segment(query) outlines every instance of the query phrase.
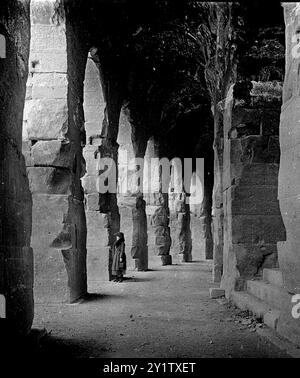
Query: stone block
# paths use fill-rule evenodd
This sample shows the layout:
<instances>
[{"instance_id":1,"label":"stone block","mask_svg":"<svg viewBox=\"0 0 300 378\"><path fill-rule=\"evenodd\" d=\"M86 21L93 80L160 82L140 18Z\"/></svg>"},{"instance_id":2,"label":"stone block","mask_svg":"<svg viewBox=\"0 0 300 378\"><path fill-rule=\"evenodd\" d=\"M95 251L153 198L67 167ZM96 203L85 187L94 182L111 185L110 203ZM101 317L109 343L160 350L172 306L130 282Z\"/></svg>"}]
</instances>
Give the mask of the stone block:
<instances>
[{"instance_id":1,"label":"stone block","mask_svg":"<svg viewBox=\"0 0 300 378\"><path fill-rule=\"evenodd\" d=\"M287 241L277 243L279 264L281 270L283 275L283 280L284 286L289 292L294 293L300 293L300 256L299 252L300 248L300 240L293 238L293 235L289 235Z\"/></svg>"},{"instance_id":2,"label":"stone block","mask_svg":"<svg viewBox=\"0 0 300 378\"><path fill-rule=\"evenodd\" d=\"M31 3L31 23L35 25L35 24L48 25L53 24L53 20L52 20L54 13L54 2L50 0L42 0L44 1L36 0L32 0Z\"/></svg>"},{"instance_id":3,"label":"stone block","mask_svg":"<svg viewBox=\"0 0 300 378\"><path fill-rule=\"evenodd\" d=\"M269 304L269 306L276 309L280 309L284 307L287 302L291 302L292 295L288 293L285 289L265 282L260 280L248 280L247 283L247 291L264 302Z\"/></svg>"},{"instance_id":4,"label":"stone block","mask_svg":"<svg viewBox=\"0 0 300 378\"><path fill-rule=\"evenodd\" d=\"M281 270L278 268L268 269L270 268L265 268L263 271L263 280L268 283L272 284L276 286L283 287L283 278Z\"/></svg>"},{"instance_id":5,"label":"stone block","mask_svg":"<svg viewBox=\"0 0 300 378\"><path fill-rule=\"evenodd\" d=\"M139 253L140 258L134 260L135 262L135 269L137 269L137 271L147 271L148 269L148 248L146 247L144 247L142 251L141 249L140 255Z\"/></svg>"},{"instance_id":6,"label":"stone block","mask_svg":"<svg viewBox=\"0 0 300 378\"><path fill-rule=\"evenodd\" d=\"M31 82L32 86L31 93L31 99L66 99L67 97L68 87L67 74L54 73L38 73L34 74Z\"/></svg>"},{"instance_id":7,"label":"stone block","mask_svg":"<svg viewBox=\"0 0 300 378\"><path fill-rule=\"evenodd\" d=\"M169 222L169 217L166 208L162 207L158 207L155 211L151 218L151 223L154 227L161 226L168 226Z\"/></svg>"},{"instance_id":8,"label":"stone block","mask_svg":"<svg viewBox=\"0 0 300 378\"><path fill-rule=\"evenodd\" d=\"M68 194L70 191L71 179L71 175L69 171L64 169L60 169L51 167L30 167L26 169L29 181L30 190L32 193L63 194Z\"/></svg>"},{"instance_id":9,"label":"stone block","mask_svg":"<svg viewBox=\"0 0 300 378\"><path fill-rule=\"evenodd\" d=\"M86 256L86 252L85 248L77 249L73 248L68 250L62 250L62 253L68 277L69 298L68 303L74 303L78 302L81 298L85 297L87 293L87 284Z\"/></svg>"},{"instance_id":10,"label":"stone block","mask_svg":"<svg viewBox=\"0 0 300 378\"><path fill-rule=\"evenodd\" d=\"M46 100L31 100L26 102L24 113L24 135L26 139L38 140L57 139L64 139L68 129L68 111L66 99L62 100L50 99Z\"/></svg>"},{"instance_id":11,"label":"stone block","mask_svg":"<svg viewBox=\"0 0 300 378\"><path fill-rule=\"evenodd\" d=\"M94 148L90 151L91 150L86 151L84 148L83 152L83 156L85 160L86 164L86 172L88 176L94 176L98 175L97 164L98 166L98 161L99 160L95 159L94 153L96 149L96 147L92 147Z\"/></svg>"},{"instance_id":12,"label":"stone block","mask_svg":"<svg viewBox=\"0 0 300 378\"><path fill-rule=\"evenodd\" d=\"M286 236L285 234L285 230L281 216L280 215L233 215L231 223L232 225L232 243L242 243L265 244L275 243L278 241L285 240Z\"/></svg>"},{"instance_id":13,"label":"stone block","mask_svg":"<svg viewBox=\"0 0 300 378\"><path fill-rule=\"evenodd\" d=\"M210 298L214 299L224 297L225 295L225 290L220 288L209 288L209 292Z\"/></svg>"},{"instance_id":14,"label":"stone block","mask_svg":"<svg viewBox=\"0 0 300 378\"><path fill-rule=\"evenodd\" d=\"M94 62L90 59L88 59L85 74L84 86L84 90L85 94L93 93L99 96L103 100L99 103L104 103L104 101L101 83L100 78L99 71ZM92 65L94 65L95 66L91 69Z\"/></svg>"},{"instance_id":15,"label":"stone block","mask_svg":"<svg viewBox=\"0 0 300 378\"><path fill-rule=\"evenodd\" d=\"M165 244L169 244L170 246L171 241L170 237L166 235L167 236L156 236L155 239L155 244L158 245Z\"/></svg>"},{"instance_id":16,"label":"stone block","mask_svg":"<svg viewBox=\"0 0 300 378\"><path fill-rule=\"evenodd\" d=\"M264 314L263 318L264 324L273 329L276 331L277 330L278 322L280 315L280 311L278 310L270 310Z\"/></svg>"},{"instance_id":17,"label":"stone block","mask_svg":"<svg viewBox=\"0 0 300 378\"><path fill-rule=\"evenodd\" d=\"M231 294L230 300L240 309L243 311L250 311L255 317L259 319L263 319L264 315L270 310L270 306L252 295L248 293L240 291L233 291Z\"/></svg>"},{"instance_id":18,"label":"stone block","mask_svg":"<svg viewBox=\"0 0 300 378\"><path fill-rule=\"evenodd\" d=\"M158 192L159 193L154 193L150 194L151 200L153 205L160 206L164 206L165 208L168 204L168 200L167 196L163 194Z\"/></svg>"},{"instance_id":19,"label":"stone block","mask_svg":"<svg viewBox=\"0 0 300 378\"><path fill-rule=\"evenodd\" d=\"M164 266L168 265L172 265L172 256L170 255L165 255L161 256L162 265Z\"/></svg>"},{"instance_id":20,"label":"stone block","mask_svg":"<svg viewBox=\"0 0 300 378\"><path fill-rule=\"evenodd\" d=\"M84 107L85 121L88 123L97 123L101 124L104 118L104 107L97 104L95 105L85 105Z\"/></svg>"},{"instance_id":21,"label":"stone block","mask_svg":"<svg viewBox=\"0 0 300 378\"><path fill-rule=\"evenodd\" d=\"M63 143L58 140L53 140L49 141L39 141L32 146L31 153L33 161L35 166L48 166L66 168L70 167L70 151L71 147L70 143Z\"/></svg>"},{"instance_id":22,"label":"stone block","mask_svg":"<svg viewBox=\"0 0 300 378\"><path fill-rule=\"evenodd\" d=\"M149 205L147 205L146 208L146 214L151 216L154 215L155 212L157 208L157 206Z\"/></svg>"},{"instance_id":23,"label":"stone block","mask_svg":"<svg viewBox=\"0 0 300 378\"><path fill-rule=\"evenodd\" d=\"M29 61L30 73L62 73L67 74L67 52L60 50L58 51L54 51L40 52L32 51L30 55Z\"/></svg>"},{"instance_id":24,"label":"stone block","mask_svg":"<svg viewBox=\"0 0 300 378\"><path fill-rule=\"evenodd\" d=\"M23 141L22 144L22 153L25 159L25 163L26 167L30 167L34 165L33 160L31 153L31 142L29 141Z\"/></svg>"},{"instance_id":25,"label":"stone block","mask_svg":"<svg viewBox=\"0 0 300 378\"><path fill-rule=\"evenodd\" d=\"M262 186L258 185L252 186L243 186L240 185L228 188L226 195L228 195L231 200L231 204L232 208L231 211L233 215L240 215L244 214L247 215L273 215L280 214L279 203L277 199L277 187L273 186Z\"/></svg>"},{"instance_id":26,"label":"stone block","mask_svg":"<svg viewBox=\"0 0 300 378\"><path fill-rule=\"evenodd\" d=\"M166 243L167 244L157 245L153 246L154 252L155 250L155 255L161 256L166 255L168 255L170 250L170 245Z\"/></svg>"},{"instance_id":27,"label":"stone block","mask_svg":"<svg viewBox=\"0 0 300 378\"><path fill-rule=\"evenodd\" d=\"M102 88L97 85L99 84L95 81L92 82L92 85L95 85L95 88L87 88L86 85L86 80L84 83L84 108L86 104L91 105L89 106L96 105L101 108L104 113L105 106L106 104L103 98ZM91 85L90 82L89 85Z\"/></svg>"},{"instance_id":28,"label":"stone block","mask_svg":"<svg viewBox=\"0 0 300 378\"><path fill-rule=\"evenodd\" d=\"M243 172L240 178L240 185L248 186L255 185L261 185L278 186L278 178L279 164L274 164L254 163L252 164L248 164L244 167Z\"/></svg>"},{"instance_id":29,"label":"stone block","mask_svg":"<svg viewBox=\"0 0 300 378\"><path fill-rule=\"evenodd\" d=\"M100 210L99 201L99 194L97 193L93 193L95 194L90 194L86 195L86 207L88 211L98 211Z\"/></svg>"},{"instance_id":30,"label":"stone block","mask_svg":"<svg viewBox=\"0 0 300 378\"><path fill-rule=\"evenodd\" d=\"M102 120L99 119L99 122L85 122L85 126L87 141L88 141L90 136L99 135L101 134L102 126Z\"/></svg>"},{"instance_id":31,"label":"stone block","mask_svg":"<svg viewBox=\"0 0 300 378\"><path fill-rule=\"evenodd\" d=\"M32 25L31 32L31 52L35 52L37 53L44 52L48 52L52 53L57 51L58 52L66 52L67 48L66 37L66 31L64 27L58 25L34 24L36 25Z\"/></svg>"},{"instance_id":32,"label":"stone block","mask_svg":"<svg viewBox=\"0 0 300 378\"><path fill-rule=\"evenodd\" d=\"M97 193L97 185L96 187L97 177L99 176L89 176L85 175L81 180L83 189L85 190L83 191L87 194Z\"/></svg>"},{"instance_id":33,"label":"stone block","mask_svg":"<svg viewBox=\"0 0 300 378\"><path fill-rule=\"evenodd\" d=\"M262 272L263 268L271 268L272 266L266 262L268 257L273 256L272 261L274 267L276 267L277 251L276 244L262 245L255 245L251 243L240 243L233 245L233 252L236 257L236 267L238 270L241 277L249 279L251 278L259 272L263 273Z\"/></svg>"},{"instance_id":34,"label":"stone block","mask_svg":"<svg viewBox=\"0 0 300 378\"><path fill-rule=\"evenodd\" d=\"M165 237L170 237L170 227L160 226L156 226L158 227L154 227L153 230L156 237L160 237L158 236Z\"/></svg>"},{"instance_id":35,"label":"stone block","mask_svg":"<svg viewBox=\"0 0 300 378\"><path fill-rule=\"evenodd\" d=\"M85 80L90 79L95 80L95 78L98 78L99 83L100 81L99 70L97 66L90 56L88 56L85 73Z\"/></svg>"},{"instance_id":36,"label":"stone block","mask_svg":"<svg viewBox=\"0 0 300 378\"><path fill-rule=\"evenodd\" d=\"M35 303L65 302L68 298L68 290L67 275L62 255L59 251L50 248L50 245L62 229L64 216L68 211L68 195L59 195L33 194L33 203L32 236L31 243L34 253L34 268L35 272L34 287Z\"/></svg>"}]
</instances>

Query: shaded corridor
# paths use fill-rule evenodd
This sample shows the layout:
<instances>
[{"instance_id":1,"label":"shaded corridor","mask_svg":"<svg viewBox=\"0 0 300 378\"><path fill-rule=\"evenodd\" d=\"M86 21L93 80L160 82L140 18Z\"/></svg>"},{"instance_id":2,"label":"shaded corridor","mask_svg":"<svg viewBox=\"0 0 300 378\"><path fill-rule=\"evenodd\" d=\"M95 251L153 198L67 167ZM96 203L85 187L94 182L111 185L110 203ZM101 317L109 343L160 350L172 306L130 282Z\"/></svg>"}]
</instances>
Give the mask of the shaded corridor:
<instances>
[{"instance_id":1,"label":"shaded corridor","mask_svg":"<svg viewBox=\"0 0 300 378\"><path fill-rule=\"evenodd\" d=\"M288 356L257 334L247 320L237 316L237 311L209 298L208 289L211 285L211 265L206 262L196 262L163 267L151 263L153 270L146 272L129 271L127 275L128 279L121 284L109 282L90 282L89 291L94 293L82 303L73 305L65 304L36 304L36 313L33 328L46 328L50 335L42 341L42 354L69 357L122 357L173 358L200 357L258 357L263 358L286 357Z\"/></svg>"}]
</instances>

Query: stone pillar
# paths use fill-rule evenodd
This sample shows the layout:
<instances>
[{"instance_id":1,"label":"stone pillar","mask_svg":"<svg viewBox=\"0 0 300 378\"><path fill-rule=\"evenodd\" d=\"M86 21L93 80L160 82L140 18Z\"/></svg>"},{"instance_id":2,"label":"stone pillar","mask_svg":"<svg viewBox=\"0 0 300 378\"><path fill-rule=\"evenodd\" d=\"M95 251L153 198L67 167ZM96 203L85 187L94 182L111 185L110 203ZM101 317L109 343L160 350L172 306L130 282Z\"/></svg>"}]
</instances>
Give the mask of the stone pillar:
<instances>
[{"instance_id":1,"label":"stone pillar","mask_svg":"<svg viewBox=\"0 0 300 378\"><path fill-rule=\"evenodd\" d=\"M117 198L118 168L118 150L119 146L117 142L119 127L119 121L123 99L122 95L123 91L121 86L119 77L114 74L106 64L102 62L100 71L103 88L103 93L106 106L105 105L104 116L101 134L102 142L98 149L99 155L99 159L108 158L113 162L113 167L110 167L107 171L114 181L112 190L108 189L108 191L104 193L100 193L99 201L100 207L100 213L105 214L105 223L107 242L108 272L109 280L112 279L111 271L112 257L112 245L116 239L115 234L120 231L120 216ZM101 164L99 171L99 176L104 172L104 168Z\"/></svg>"},{"instance_id":2,"label":"stone pillar","mask_svg":"<svg viewBox=\"0 0 300 378\"><path fill-rule=\"evenodd\" d=\"M212 202L213 180L213 164L212 160L208 157L204 163L204 175L203 200L201 204L200 213L201 231L202 237L204 241L205 257L207 259L213 259L213 249L212 228L211 230L212 222Z\"/></svg>"},{"instance_id":3,"label":"stone pillar","mask_svg":"<svg viewBox=\"0 0 300 378\"><path fill-rule=\"evenodd\" d=\"M136 198L135 205L132 209L133 228L132 231L132 245L131 254L135 259L135 266L138 271L148 271L148 248L147 244L148 240L147 229L146 203L144 199L142 194L138 194Z\"/></svg>"},{"instance_id":4,"label":"stone pillar","mask_svg":"<svg viewBox=\"0 0 300 378\"><path fill-rule=\"evenodd\" d=\"M286 230L286 241L278 242L279 266L283 276L284 289L291 294L300 294L300 204L299 195L300 191L299 160L300 132L299 134L300 104L299 91L300 85L299 66L300 62L299 45L299 32L300 22L299 3L283 3L286 28L286 69L283 93L283 102L280 125L280 145L281 151L279 177L279 187L278 194L281 212ZM292 315L292 310L296 303L292 303L291 296L286 296L286 300L281 310L281 314L277 329L279 333L288 338L300 346L300 326L299 319L295 319Z\"/></svg>"},{"instance_id":5,"label":"stone pillar","mask_svg":"<svg viewBox=\"0 0 300 378\"><path fill-rule=\"evenodd\" d=\"M106 260L108 263L107 270L108 268L108 279L111 280L112 278L111 270L112 260L112 246L116 239L115 234L120 231L120 216L117 199L117 193L100 193L99 204L99 209L101 214L102 212L104 219L104 227L106 232L106 236L105 238L107 247L106 248ZM118 144L115 142L113 142L109 139L104 140L99 148L99 158L105 158L109 157L114 161L117 168L118 154ZM118 177L116 173L116 182ZM98 172L101 174L101 170Z\"/></svg>"},{"instance_id":6,"label":"stone pillar","mask_svg":"<svg viewBox=\"0 0 300 378\"><path fill-rule=\"evenodd\" d=\"M277 180L279 165L279 142L278 138L279 112L281 101L281 90L270 83L253 83L250 103L241 99L237 100L235 96L236 85L230 88L224 106L224 144L223 179L224 217L224 256L223 260L224 268L221 286L226 290L226 295L230 296L232 290L240 290L244 288L245 280L261 276L263 268L271 268L278 267L276 242L285 238L285 232L280 212L277 197Z\"/></svg>"},{"instance_id":7,"label":"stone pillar","mask_svg":"<svg viewBox=\"0 0 300 378\"><path fill-rule=\"evenodd\" d=\"M172 249L176 257L180 256L182 262L188 262L192 261L192 244L190 210L189 201L185 192L190 190L190 181L186 188L184 187L183 178L182 159L176 158L171 160L171 179L169 189L169 198L170 224L172 239Z\"/></svg>"},{"instance_id":8,"label":"stone pillar","mask_svg":"<svg viewBox=\"0 0 300 378\"><path fill-rule=\"evenodd\" d=\"M68 282L70 289L70 301L73 302L87 294L87 273L86 258L87 252L86 248L87 232L86 219L84 205L84 192L81 183L81 178L84 176L86 168L83 156L83 148L86 142L86 138L83 103L85 70L88 56L89 43L84 32L84 25L78 13L78 11L70 14L67 7L66 14L66 31L67 53L68 95L67 94L68 116L68 131L66 135L71 145L71 181L69 201L68 215L71 220L71 235L72 247L63 253L64 259L68 274Z\"/></svg>"},{"instance_id":9,"label":"stone pillar","mask_svg":"<svg viewBox=\"0 0 300 378\"><path fill-rule=\"evenodd\" d=\"M1 318L1 332L9 330L27 334L30 330L32 324L34 308L33 301L33 253L30 247L31 231L31 215L32 201L26 174L24 158L21 152L22 144L22 120L25 96L26 82L28 71L27 65L29 52L30 28L29 1L3 0L0 6L0 33L5 40L5 51L2 51L0 59L0 70L1 74L0 87L1 108L0 113L0 243L0 294L5 297L6 307L6 321L5 326L2 330L3 320Z\"/></svg>"},{"instance_id":10,"label":"stone pillar","mask_svg":"<svg viewBox=\"0 0 300 378\"><path fill-rule=\"evenodd\" d=\"M175 213L174 211L175 219L175 234L176 232L175 240L173 240L174 248L178 254L182 255L182 262L192 262L192 241L190 223L190 207L186 200L186 194L183 192L177 195L175 202Z\"/></svg>"},{"instance_id":11,"label":"stone pillar","mask_svg":"<svg viewBox=\"0 0 300 378\"><path fill-rule=\"evenodd\" d=\"M150 223L153 232L152 237L152 250L154 254L161 257L162 265L172 265L172 258L170 254L171 240L169 223L170 219L168 200L168 192L164 193L161 192L161 186L162 184L161 179L162 177L159 172L159 143L152 137L148 142L146 154L147 167L146 167L144 176L145 180L144 188L147 193L147 208L146 210L150 217ZM156 160L151 159L156 157Z\"/></svg>"},{"instance_id":12,"label":"stone pillar","mask_svg":"<svg viewBox=\"0 0 300 378\"><path fill-rule=\"evenodd\" d=\"M87 267L88 285L90 285L95 281L109 280L109 273L108 269L109 261L107 227L108 224L107 215L100 212L100 198L96 184L99 173L97 168L98 150L102 142L101 135L101 130L105 109L105 104L98 65L95 61L95 56L90 52L88 56L85 73L84 88L84 110L86 138L86 144L83 150L83 154L86 164L86 171L85 175L82 179L82 184L85 195L85 205L87 224Z\"/></svg>"},{"instance_id":13,"label":"stone pillar","mask_svg":"<svg viewBox=\"0 0 300 378\"><path fill-rule=\"evenodd\" d=\"M147 132L141 123L132 119L132 113L130 119L131 127L131 137L134 154L135 166L133 176L132 190L134 195L134 205L132 209L132 218L133 222L132 237L132 244L131 255L135 260L135 268L139 271L148 271L148 239L147 226L146 203L144 199L144 161L147 144L148 134Z\"/></svg>"},{"instance_id":14,"label":"stone pillar","mask_svg":"<svg viewBox=\"0 0 300 378\"><path fill-rule=\"evenodd\" d=\"M84 162L82 156L82 146L85 142L83 107L83 83L87 52L83 33L74 28L72 22L79 28L75 21L63 16L58 24L54 18L56 3L52 0L43 2L34 0L31 3L31 43L29 63L30 72L27 83L27 92L24 116L23 143L23 152L25 156L30 187L33 197L33 228L32 243L35 254L35 270L36 276L35 297L38 302L65 301L75 301L86 294L86 224L84 211L83 196L80 179L84 172ZM57 250L62 251L63 257L59 254Z\"/></svg>"},{"instance_id":15,"label":"stone pillar","mask_svg":"<svg viewBox=\"0 0 300 378\"><path fill-rule=\"evenodd\" d=\"M213 242L213 267L212 278L215 283L221 282L223 271L223 246L224 248L223 229L224 214L223 207L223 178L222 174L223 168L223 117L216 105L215 107L214 112L214 127L215 131L214 150L214 183L212 197L213 198L212 205L212 220Z\"/></svg>"}]
</instances>

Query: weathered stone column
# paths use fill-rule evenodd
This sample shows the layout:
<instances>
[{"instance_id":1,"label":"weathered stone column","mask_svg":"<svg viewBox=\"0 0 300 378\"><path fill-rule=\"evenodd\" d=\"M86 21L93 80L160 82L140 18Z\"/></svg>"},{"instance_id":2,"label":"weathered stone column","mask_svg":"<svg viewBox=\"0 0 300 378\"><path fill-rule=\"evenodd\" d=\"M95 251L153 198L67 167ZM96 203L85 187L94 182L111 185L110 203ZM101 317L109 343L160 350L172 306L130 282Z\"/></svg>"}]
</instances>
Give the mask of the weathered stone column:
<instances>
[{"instance_id":1,"label":"weathered stone column","mask_svg":"<svg viewBox=\"0 0 300 378\"><path fill-rule=\"evenodd\" d=\"M106 104L104 98L100 76L98 60L92 53L96 50L92 50L88 56L85 73L84 88L84 110L86 138L86 144L83 150L83 154L86 164L86 171L85 175L82 179L82 185L84 189L85 197L85 205L87 224L87 267L88 285L91 285L94 281L109 280L109 273L108 269L109 261L107 229L107 215L100 212L100 196L97 190L97 181L99 174L97 165L98 159L97 152L102 142L101 135L102 122L104 117L105 108Z\"/></svg>"},{"instance_id":2,"label":"weathered stone column","mask_svg":"<svg viewBox=\"0 0 300 378\"><path fill-rule=\"evenodd\" d=\"M34 0L31 4L31 27L32 37L29 62L30 72L27 84L27 95L24 116L23 151L26 158L27 172L33 197L33 232L32 243L35 254L35 269L36 277L35 294L37 301L46 302L67 300L72 302L85 295L87 290L86 277L86 226L82 188L80 180L85 170L82 154L82 147L85 142L83 107L83 83L87 54L87 46L82 26L74 16L69 14L70 8L65 9L53 0L43 2ZM57 5L61 11L57 21ZM59 254L57 250L62 251L63 257Z\"/></svg>"},{"instance_id":3,"label":"weathered stone column","mask_svg":"<svg viewBox=\"0 0 300 378\"><path fill-rule=\"evenodd\" d=\"M120 86L119 78L107 68L105 64L101 64L100 72L102 80L104 98L106 105L104 113L103 125L101 134L102 142L98 149L99 155L99 159L108 158L113 162L113 166L108 168L107 170L101 165L99 172L100 177L105 170L113 180L113 189L109 188L107 192L100 194L99 202L100 206L100 212L105 215L105 226L107 233L107 246L108 264L109 280L112 279L111 273L112 255L112 246L115 240L115 235L120 229L120 216L117 199L118 167L118 150L119 146L117 142L119 127L119 121L123 99L122 94L122 89Z\"/></svg>"},{"instance_id":4,"label":"weathered stone column","mask_svg":"<svg viewBox=\"0 0 300 378\"><path fill-rule=\"evenodd\" d=\"M72 248L62 252L65 262L68 274L68 281L70 289L70 297L71 303L86 295L87 291L87 272L86 259L87 251L86 247L87 231L84 203L84 192L81 183L81 179L85 173L85 162L83 158L83 148L86 142L86 138L83 103L85 71L89 47L89 43L84 32L84 23L80 17L79 10L66 8L66 31L67 53L68 93L67 99L68 109L68 131L66 135L71 144L71 182L68 213L72 223L71 234Z\"/></svg>"},{"instance_id":5,"label":"weathered stone column","mask_svg":"<svg viewBox=\"0 0 300 378\"><path fill-rule=\"evenodd\" d=\"M142 194L138 194L136 198L135 205L132 209L133 230L132 231L132 245L131 254L135 259L135 266L138 271L148 271L148 251L147 240L148 242L147 227L146 204Z\"/></svg>"},{"instance_id":6,"label":"weathered stone column","mask_svg":"<svg viewBox=\"0 0 300 378\"><path fill-rule=\"evenodd\" d=\"M186 200L186 194L183 192L177 195L175 202L175 211L176 237L175 242L173 239L175 250L177 250L178 254L182 255L182 262L192 262L192 241L190 223L190 207Z\"/></svg>"},{"instance_id":7,"label":"weathered stone column","mask_svg":"<svg viewBox=\"0 0 300 378\"><path fill-rule=\"evenodd\" d=\"M115 240L115 234L120 231L120 215L117 200L117 193L100 193L99 202L99 207L100 213L102 213L104 217L104 227L106 231L106 238L107 242L106 253L108 264L108 279L111 280L112 278L111 272L112 256L112 246ZM118 152L118 144L109 139L104 139L99 149L99 159L104 158L109 158L113 160L117 170ZM99 171L100 175L103 173L100 169ZM117 183L117 173L115 179Z\"/></svg>"},{"instance_id":8,"label":"weathered stone column","mask_svg":"<svg viewBox=\"0 0 300 378\"><path fill-rule=\"evenodd\" d=\"M1 79L0 84L0 215L0 294L5 297L6 307L6 321L5 328L25 334L29 332L32 324L34 308L33 299L33 253L30 247L31 231L31 215L32 201L26 174L24 158L21 152L22 146L22 122L28 66L30 31L29 1L3 0L0 5L0 33L5 40L5 51L1 51L0 64Z\"/></svg>"},{"instance_id":9,"label":"weathered stone column","mask_svg":"<svg viewBox=\"0 0 300 378\"><path fill-rule=\"evenodd\" d=\"M221 282L223 271L223 259L224 237L224 220L223 197L223 121L223 117L218 105L218 101L221 101L223 95L225 95L223 91L219 90L215 94L213 110L214 120L214 141L213 145L214 153L214 182L212 198L212 220L213 242L213 265L212 278L215 283Z\"/></svg>"},{"instance_id":10,"label":"weathered stone column","mask_svg":"<svg viewBox=\"0 0 300 378\"><path fill-rule=\"evenodd\" d=\"M172 250L174 251L176 258L180 256L182 262L187 262L192 261L192 243L190 219L190 208L185 191L190 189L189 180L188 187L184 188L183 171L182 167L183 165L182 160L178 158L174 158L171 162L171 178L169 188L169 198L170 224L172 239Z\"/></svg>"},{"instance_id":11,"label":"weathered stone column","mask_svg":"<svg viewBox=\"0 0 300 378\"><path fill-rule=\"evenodd\" d=\"M130 120L131 128L131 138L135 162L133 177L132 188L129 188L133 191L134 199L134 204L132 208L132 218L133 222L132 235L132 244L131 255L135 260L135 268L139 271L148 271L148 241L147 226L146 203L144 199L144 159L147 146L148 134L144 126L133 117L133 112L128 111L128 116Z\"/></svg>"},{"instance_id":12,"label":"weathered stone column","mask_svg":"<svg viewBox=\"0 0 300 378\"><path fill-rule=\"evenodd\" d=\"M300 191L299 160L300 132L299 126L300 112L300 102L299 93L300 83L299 66L300 62L299 45L299 34L300 22L299 3L283 3L286 28L286 63L285 78L283 92L283 102L280 125L280 144L281 154L280 159L279 182L278 194L281 212L286 230L286 241L278 242L279 266L283 276L284 290L291 294L300 294L300 204L299 195ZM281 314L277 329L279 333L288 338L300 346L300 326L299 319L292 316L292 308L297 305L291 301L291 296L285 295L286 299L284 305L281 309Z\"/></svg>"},{"instance_id":13,"label":"weathered stone column","mask_svg":"<svg viewBox=\"0 0 300 378\"><path fill-rule=\"evenodd\" d=\"M212 229L211 231L212 223L212 196L214 179L213 176L213 164L212 160L208 157L204 162L204 178L203 199L200 210L200 220L202 228L201 230L203 241L204 239L205 257L207 259L213 259L213 248Z\"/></svg>"},{"instance_id":14,"label":"weathered stone column","mask_svg":"<svg viewBox=\"0 0 300 378\"><path fill-rule=\"evenodd\" d=\"M153 233L153 245L151 246L154 254L161 257L162 265L172 265L172 258L170 254L171 240L169 223L170 219L169 215L168 192L162 194L162 175L160 174L159 163L159 143L153 139L155 138L150 138L148 142L147 153L146 151L147 168L145 172L145 180L146 182L144 186L147 193L147 212L150 216L150 224L152 227ZM164 186L167 186L166 181Z\"/></svg>"}]
</instances>

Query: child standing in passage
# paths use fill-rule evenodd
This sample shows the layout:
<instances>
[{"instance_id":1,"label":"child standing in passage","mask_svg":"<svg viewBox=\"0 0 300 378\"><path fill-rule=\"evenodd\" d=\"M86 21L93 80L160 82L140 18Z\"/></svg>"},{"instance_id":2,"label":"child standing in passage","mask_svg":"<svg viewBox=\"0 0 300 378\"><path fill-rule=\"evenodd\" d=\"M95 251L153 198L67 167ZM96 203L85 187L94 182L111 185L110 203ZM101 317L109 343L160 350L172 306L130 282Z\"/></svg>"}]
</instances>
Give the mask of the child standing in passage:
<instances>
[{"instance_id":1,"label":"child standing in passage","mask_svg":"<svg viewBox=\"0 0 300 378\"><path fill-rule=\"evenodd\" d=\"M113 252L112 271L112 275L115 276L114 282L122 282L123 280L123 276L126 272L126 261L125 246L125 242L124 235L121 231L116 234L116 241L113 246Z\"/></svg>"}]
</instances>

